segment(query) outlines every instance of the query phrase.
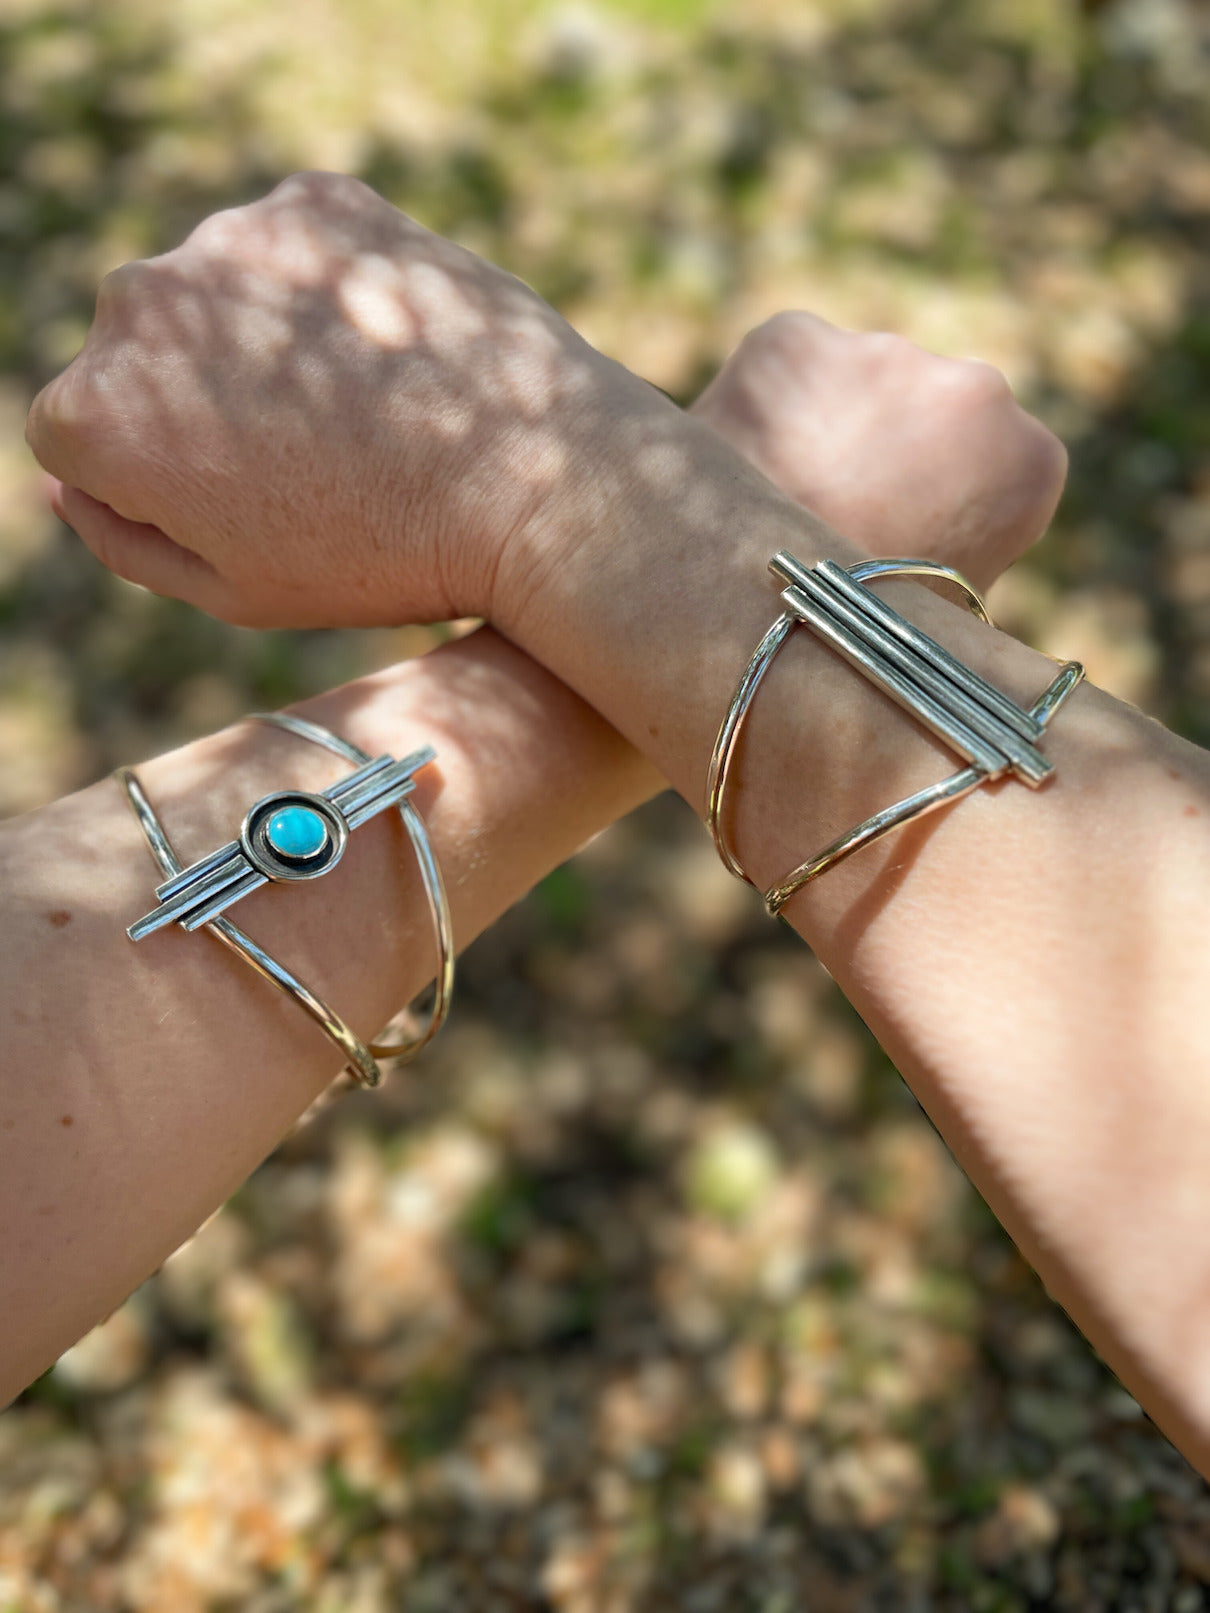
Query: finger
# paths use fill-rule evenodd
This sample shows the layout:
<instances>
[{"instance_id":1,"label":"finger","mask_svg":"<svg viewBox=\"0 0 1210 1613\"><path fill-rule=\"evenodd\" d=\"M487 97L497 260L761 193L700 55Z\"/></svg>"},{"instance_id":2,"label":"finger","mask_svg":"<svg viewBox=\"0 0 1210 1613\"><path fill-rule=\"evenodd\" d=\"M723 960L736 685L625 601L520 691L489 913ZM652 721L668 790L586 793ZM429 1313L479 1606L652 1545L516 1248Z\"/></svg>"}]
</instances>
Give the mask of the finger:
<instances>
[{"instance_id":1,"label":"finger","mask_svg":"<svg viewBox=\"0 0 1210 1613\"><path fill-rule=\"evenodd\" d=\"M175 542L156 526L131 520L87 493L51 477L51 504L56 513L74 530L98 560L117 575L161 595L179 598L217 615L223 615L230 587L209 562Z\"/></svg>"},{"instance_id":2,"label":"finger","mask_svg":"<svg viewBox=\"0 0 1210 1613\"><path fill-rule=\"evenodd\" d=\"M28 411L25 428L26 441L38 463L54 478L69 485L85 477L76 476L80 427L86 418L74 403L80 360L78 356L65 371L49 383L35 396Z\"/></svg>"}]
</instances>

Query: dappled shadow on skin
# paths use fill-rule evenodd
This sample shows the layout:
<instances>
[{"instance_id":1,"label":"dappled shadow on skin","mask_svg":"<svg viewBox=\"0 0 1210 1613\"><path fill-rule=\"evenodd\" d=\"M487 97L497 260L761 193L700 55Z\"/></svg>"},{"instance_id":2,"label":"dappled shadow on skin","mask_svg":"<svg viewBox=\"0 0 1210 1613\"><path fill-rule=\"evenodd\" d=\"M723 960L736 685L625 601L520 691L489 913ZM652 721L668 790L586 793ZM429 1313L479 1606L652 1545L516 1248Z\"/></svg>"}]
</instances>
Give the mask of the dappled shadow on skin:
<instances>
[{"instance_id":1,"label":"dappled shadow on skin","mask_svg":"<svg viewBox=\"0 0 1210 1613\"><path fill-rule=\"evenodd\" d=\"M1072 1332L951 1166L913 1101L795 937L709 880L697 825L665 800L551 880L463 959L458 1018L421 1068L343 1102L296 1136L128 1311L136 1364L81 1362L28 1395L10 1437L35 1475L65 1451L56 1482L81 1502L60 1547L40 1516L23 1527L39 1578L79 1582L88 1606L116 1606L98 1575L115 1557L145 1569L163 1540L186 1542L204 1510L247 1550L247 1596L280 1583L282 1552L305 1515L333 1596L351 1601L359 1560L380 1564L390 1595L453 1609L505 1598L534 1609L616 1590L623 1607L690 1609L702 1583L723 1606L928 1601L948 1613L1004 1598L1084 1612L1099 1598L1187 1594L1205 1575L1206 1491ZM1067 263L1061 237L1091 208L1109 244L1139 239L1210 262L1203 212L1181 202L1177 163L1141 158L1109 186L1096 125L1147 117L1147 139L1173 152L1183 105L1138 59L1097 53L1069 78L1026 49L974 42L974 10L940 5L844 27L815 47L723 31L691 49L677 71L717 94L718 153L691 160L654 141L613 191L563 180L570 225L525 234L527 172L544 183L569 134L602 115L596 81L520 81L501 110L529 143L418 153L382 136L362 171L429 224L475 238L546 293L583 307L618 294L606 233L624 231L658 298L678 304L677 274L724 266L679 371L656 377L682 394L720 358L753 269L785 239L759 226L761 195L832 243L837 281L872 254L915 272L978 276L1000 260L1023 301L1060 296L1035 267ZM1205 300L1192 277L1173 330L1141 338L1120 402L1083 401L1072 419L1073 485L1059 533L1026 575L1069 588L1125 590L1140 601L1162 667L1154 705L1203 740L1208 633L1198 539L1209 376ZM18 654L57 644L72 724L90 736L84 774L355 674L367 652L349 635L243 633L112 582L71 540L24 567L1 601ZM50 316L27 303L10 364L40 384L66 356L38 343L65 308L86 317L96 276L73 246L132 201L129 156L157 132L150 122L96 115L107 81L144 79L101 53L97 78L78 85L103 184L70 213L48 185L20 248L56 244L2 283L54 283ZM365 321L357 348L281 348L269 392L232 425L228 475L266 410L314 440L348 441L340 387L389 371L409 341L420 372L441 329L398 323L361 277L300 288L297 307L351 304ZM594 449L534 370L487 388L476 354L512 333L461 329L469 412L400 418L440 443L483 444L485 467L462 491L468 513L497 496L486 452L531 405L551 421L549 460L529 468L534 498ZM855 205L901 149L934 157L961 181L930 227ZM249 161L223 185L161 186L142 251L163 250L212 207L261 193L275 179ZM878 883L849 910L845 944L870 927L944 831L948 815L894 840ZM693 464L671 460L645 428L625 472L692 487ZM169 296L140 310L204 363L217 326L177 326ZM1122 920L1143 990L1154 922L1142 899ZM697 104L665 70L652 121L673 129ZM825 164L822 201L794 190L793 158L804 151ZM287 1471L314 1475L322 1498L295 1514L282 1498ZM291 461L292 500L324 496L304 448ZM1038 396L1055 406L1071 381L1058 363L1037 373ZM225 265L223 318L240 318L244 282ZM168 376L148 377L147 409L171 409ZM224 752L247 783L245 742L237 729ZM9 138L28 147L48 131L9 122ZM858 793L881 803L887 779L869 771ZM374 513L408 540L405 508ZM1023 608L1012 624L1028 634L1050 621ZM172 1475L185 1475L193 1512L173 1501ZM690 537L698 513L687 495L677 542ZM1104 1145L1134 1155L1146 1140L1122 1134ZM473 308L474 272L448 270ZM101 1493L117 1495L122 1517L107 1524ZM488 738L483 774L508 761ZM1072 1047L1089 1023L1072 1000ZM1081 911L1076 881L1053 897ZM858 733L845 759L866 768ZM208 1388L180 1388L199 1365Z\"/></svg>"},{"instance_id":2,"label":"dappled shadow on skin","mask_svg":"<svg viewBox=\"0 0 1210 1613\"><path fill-rule=\"evenodd\" d=\"M121 516L158 526L185 549L203 550L220 578L175 576L171 561L134 549L130 573L238 621L305 625L311 620L389 623L470 613L492 601L453 592L488 561L467 551L478 532L524 526L578 462L587 462L615 373L522 285L389 211L358 186L313 175L293 182L260 208L211 220L177 253L121 271L103 286L94 341L32 412L30 438L65 479L77 470ZM367 256L381 236L383 279L370 308L361 296ZM325 200L319 229L285 209L308 189ZM306 535L280 554L259 534L278 531L284 520ZM444 591L408 582L413 574L451 578ZM59 455L59 425L68 432L74 456ZM350 237L344 257L340 221L346 202ZM652 409L680 418L653 390ZM380 405L372 422L364 415L366 394ZM425 538L410 538L410 511ZM279 264L280 288L265 283ZM315 577L328 579L318 600ZM212 507L224 512L216 532Z\"/></svg>"}]
</instances>

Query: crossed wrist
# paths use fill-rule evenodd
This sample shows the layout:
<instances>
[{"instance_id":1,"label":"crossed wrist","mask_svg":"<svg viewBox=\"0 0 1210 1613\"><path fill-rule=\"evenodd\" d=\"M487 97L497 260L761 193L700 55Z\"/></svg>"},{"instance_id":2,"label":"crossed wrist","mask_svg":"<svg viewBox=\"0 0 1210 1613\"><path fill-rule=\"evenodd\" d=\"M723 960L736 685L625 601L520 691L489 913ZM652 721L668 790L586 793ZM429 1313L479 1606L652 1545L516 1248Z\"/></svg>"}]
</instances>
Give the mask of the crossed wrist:
<instances>
[{"instance_id":1,"label":"crossed wrist","mask_svg":"<svg viewBox=\"0 0 1210 1613\"><path fill-rule=\"evenodd\" d=\"M644 486L643 459L653 442L673 438L686 422L683 412L669 398L616 363L594 352L592 366L578 377L565 379L557 405L527 420L504 451L501 474L512 484L505 498L497 500L494 530L485 558L484 616L524 647L528 624L543 617L549 600L558 598L566 586L591 593L596 575L605 568L609 550L645 506L658 526L658 493Z\"/></svg>"}]
</instances>

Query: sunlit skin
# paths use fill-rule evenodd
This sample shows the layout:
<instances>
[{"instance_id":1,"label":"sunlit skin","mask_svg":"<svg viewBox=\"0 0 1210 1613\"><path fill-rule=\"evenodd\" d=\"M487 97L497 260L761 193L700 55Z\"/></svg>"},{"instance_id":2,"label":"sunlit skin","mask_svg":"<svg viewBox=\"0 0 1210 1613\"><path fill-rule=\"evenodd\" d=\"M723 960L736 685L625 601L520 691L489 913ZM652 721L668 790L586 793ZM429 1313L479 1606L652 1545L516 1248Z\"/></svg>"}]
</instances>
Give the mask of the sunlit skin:
<instances>
[{"instance_id":1,"label":"sunlit skin","mask_svg":"<svg viewBox=\"0 0 1210 1613\"><path fill-rule=\"evenodd\" d=\"M131 946L122 927L147 909L154 875L146 850L114 784L108 781L0 828L0 966L10 1023L0 1046L0 1224L4 1229L0 1391L11 1395L116 1304L240 1184L335 1073L331 1048L305 1019L207 938L173 931ZM810 477L815 502L836 524L858 528L871 499L896 504L901 541L945 559L957 556L976 500L991 534L984 575L1014 557L1038 535L1058 494L1060 459L1037 454L1043 434L980 369L797 316L769 322L744 343L700 406L718 434L743 430L746 451ZM523 653L487 628L424 658L351 685L301 707L374 753L434 743L440 765L422 775L418 797L447 877L458 942L464 944L588 836L662 786L658 772L591 709ZM420 891L397 826L379 820L359 830L339 870L318 884L257 893L240 909L240 923L318 986L356 1027L376 1029L433 966ZM246 725L140 766L139 774L185 858L221 844L256 796L287 785L323 786L341 773L341 764L295 739ZM96 551L134 575L148 556L199 574L171 539L138 530L84 492L64 488L56 497ZM801 366L828 397L832 433L851 415L868 433L847 459L803 414L807 393L787 384ZM905 389L927 425L910 475L890 436ZM58 413L54 393L43 399L32 429L45 459L55 458L39 435ZM971 476L968 464L992 440L1000 457ZM779 384L762 399L766 367L784 353ZM125 508L148 508L132 488L129 500L106 483ZM87 352L112 371L95 333ZM936 489L949 487L951 507L938 515ZM859 476L867 454L885 469ZM437 589L416 570L416 588ZM719 455L721 437L701 435Z\"/></svg>"},{"instance_id":2,"label":"sunlit skin","mask_svg":"<svg viewBox=\"0 0 1210 1613\"><path fill-rule=\"evenodd\" d=\"M173 252L119 269L101 284L95 324L79 357L34 404L28 434L46 469L136 525L104 521L74 493L64 494L63 512L113 569L247 626L515 616L544 557L530 540L583 488L587 497L647 492L639 469L679 479L679 463L717 457L716 437L688 431L680 409L589 346L523 283L415 224L357 181L310 174L286 182L259 204L214 215ZM768 417L808 420L760 467L862 546L878 548L880 532L918 548L938 518L980 580L996 575L1049 520L1061 485L1064 453L1054 437L1016 405L1002 377L987 365L939 359L894 336L845 333L807 315L789 315L748 338L742 370L723 372L702 401L703 419L725 422L750 454L769 438ZM933 413L942 400L955 451L936 467ZM767 496L767 486L733 455L738 499ZM864 444L883 442L888 474L871 478Z\"/></svg>"},{"instance_id":3,"label":"sunlit skin","mask_svg":"<svg viewBox=\"0 0 1210 1613\"><path fill-rule=\"evenodd\" d=\"M1059 491L1062 449L1019 411L994 370L945 370L950 401L983 432L956 431L924 453L929 396L901 386L894 342L850 349L861 400L888 357L896 385L853 435L835 420L832 390L806 383L821 415L794 447L757 453L771 470L826 444L821 467L803 464L798 488L845 493L823 518L786 499L707 427L592 350L518 282L421 230L353 181L304 175L253 207L218 216L178 251L111 282L85 354L36 404L29 435L43 463L67 486L60 507L95 550L122 573L238 621L288 623L396 621L475 611L587 702L700 811L711 742L737 676L778 606L765 561L783 546L804 560L855 557L855 536L893 553L922 546L906 511L926 503L931 528L943 489L968 567L1003 509L981 478L1011 491L1011 522L1044 522ZM1051 1287L1191 1461L1210 1469L1210 1193L1204 1146L1210 1131L1210 962L1203 939L1210 896L1210 769L1205 755L1094 688L1078 690L1045 741L1059 776L1038 793L1008 781L847 863L797 898L786 911L866 1018L972 1176ZM954 759L805 632L790 643L754 709L734 797L733 837L754 880L766 886L866 813L952 768ZM1053 665L914 584L884 590L914 620L1022 703L1047 685ZM484 808L486 765L452 723L445 801L468 829ZM719 383L712 400L738 400L742 433L761 418L746 384ZM455 873L462 899L485 905L486 863ZM569 809L548 788L540 798L550 840ZM877 487L884 467L906 467L909 488ZM151 1019L144 989L123 1018L144 1028ZM532 741L537 757L560 748L550 733ZM190 991L164 969L156 990ZM14 998L32 989L24 956ZM99 1099L92 1123L113 1124Z\"/></svg>"}]
</instances>

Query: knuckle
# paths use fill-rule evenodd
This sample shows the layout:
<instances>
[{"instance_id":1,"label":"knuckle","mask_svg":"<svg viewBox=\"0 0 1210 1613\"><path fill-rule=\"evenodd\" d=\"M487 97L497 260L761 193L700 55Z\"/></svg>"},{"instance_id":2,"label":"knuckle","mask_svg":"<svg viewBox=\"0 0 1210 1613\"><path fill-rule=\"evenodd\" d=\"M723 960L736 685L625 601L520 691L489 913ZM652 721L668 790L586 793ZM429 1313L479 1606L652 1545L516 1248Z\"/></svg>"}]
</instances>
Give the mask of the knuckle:
<instances>
[{"instance_id":1,"label":"knuckle","mask_svg":"<svg viewBox=\"0 0 1210 1613\"><path fill-rule=\"evenodd\" d=\"M26 441L40 464L54 474L59 474L69 465L72 449L79 441L86 416L79 406L79 392L74 366L46 386L34 399L28 412L25 430Z\"/></svg>"},{"instance_id":2,"label":"knuckle","mask_svg":"<svg viewBox=\"0 0 1210 1613\"><path fill-rule=\"evenodd\" d=\"M1012 389L1005 374L994 365L984 360L973 358L965 358L951 361L956 367L956 379L959 390L965 398L977 403L1000 404L1013 401Z\"/></svg>"},{"instance_id":3,"label":"knuckle","mask_svg":"<svg viewBox=\"0 0 1210 1613\"><path fill-rule=\"evenodd\" d=\"M917 362L930 356L915 343L901 333L889 330L876 330L858 333L856 339L861 345L867 358L883 362L909 360Z\"/></svg>"},{"instance_id":4,"label":"knuckle","mask_svg":"<svg viewBox=\"0 0 1210 1613\"><path fill-rule=\"evenodd\" d=\"M219 210L206 216L196 224L187 237L186 245L221 249L229 244L250 211L247 206Z\"/></svg>"},{"instance_id":5,"label":"knuckle","mask_svg":"<svg viewBox=\"0 0 1210 1613\"><path fill-rule=\"evenodd\" d=\"M739 352L763 357L767 353L800 352L817 340L825 326L825 322L803 310L782 310L768 318L748 332L741 342Z\"/></svg>"},{"instance_id":6,"label":"knuckle","mask_svg":"<svg viewBox=\"0 0 1210 1613\"><path fill-rule=\"evenodd\" d=\"M129 463L130 436L121 409L110 391L94 386L87 364L78 358L63 374L45 388L31 406L26 425L26 440L41 466L64 483L85 486L103 500L123 483Z\"/></svg>"},{"instance_id":7,"label":"knuckle","mask_svg":"<svg viewBox=\"0 0 1210 1613\"><path fill-rule=\"evenodd\" d=\"M350 175L324 170L300 170L282 179L266 200L289 203L300 202L322 204L326 203L347 204L359 202L375 194L362 181Z\"/></svg>"},{"instance_id":8,"label":"knuckle","mask_svg":"<svg viewBox=\"0 0 1210 1613\"><path fill-rule=\"evenodd\" d=\"M138 304L144 295L155 272L148 260L134 260L118 266L107 273L99 283L96 299L96 315L99 320L120 318L125 310Z\"/></svg>"},{"instance_id":9,"label":"knuckle","mask_svg":"<svg viewBox=\"0 0 1210 1613\"><path fill-rule=\"evenodd\" d=\"M932 377L932 366L941 361L901 333L888 329L853 333L846 338L853 344L847 351L847 359L854 371L869 377L877 386L899 390L928 384Z\"/></svg>"},{"instance_id":10,"label":"knuckle","mask_svg":"<svg viewBox=\"0 0 1210 1613\"><path fill-rule=\"evenodd\" d=\"M40 464L50 470L46 456L52 452L54 439L53 408L49 395L51 390L49 385L36 395L27 413L24 432L26 443Z\"/></svg>"},{"instance_id":11,"label":"knuckle","mask_svg":"<svg viewBox=\"0 0 1210 1613\"><path fill-rule=\"evenodd\" d=\"M1062 441L1041 422L1031 416L1025 415L1030 441L1030 462L1033 479L1042 497L1056 498L1066 482L1069 464L1068 452Z\"/></svg>"},{"instance_id":12,"label":"knuckle","mask_svg":"<svg viewBox=\"0 0 1210 1613\"><path fill-rule=\"evenodd\" d=\"M772 315L755 328L751 335L755 340L778 341L794 338L813 328L816 322L812 316L801 310L784 309Z\"/></svg>"}]
</instances>

